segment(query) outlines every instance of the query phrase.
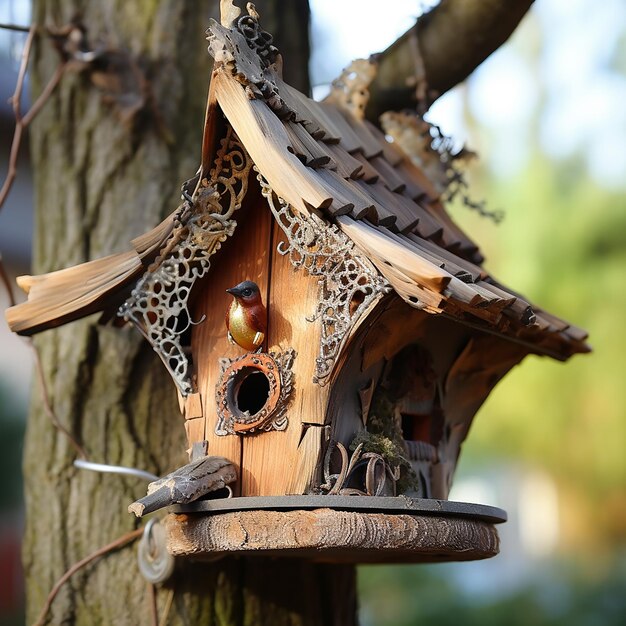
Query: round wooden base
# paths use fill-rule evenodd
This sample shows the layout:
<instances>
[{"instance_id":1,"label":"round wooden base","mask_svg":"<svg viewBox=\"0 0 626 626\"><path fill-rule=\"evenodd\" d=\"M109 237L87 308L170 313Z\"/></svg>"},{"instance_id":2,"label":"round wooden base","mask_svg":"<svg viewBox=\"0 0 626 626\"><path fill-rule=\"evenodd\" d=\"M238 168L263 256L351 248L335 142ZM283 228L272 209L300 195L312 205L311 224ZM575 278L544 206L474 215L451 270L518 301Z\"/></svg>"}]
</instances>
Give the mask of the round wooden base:
<instances>
[{"instance_id":1,"label":"round wooden base","mask_svg":"<svg viewBox=\"0 0 626 626\"><path fill-rule=\"evenodd\" d=\"M358 497L340 498L352 501L349 510L335 502L336 508L293 508L282 502L284 511L276 501L297 498L306 500L323 498L329 504L334 500L333 496L254 498L268 501L268 508L252 508L208 513L204 511L171 513L167 518L168 548L173 555L213 559L231 555L255 555L305 558L319 562L364 563L409 563L474 560L494 557L499 551L499 538L494 523L505 521L506 515L499 509L470 504L403 498L411 504L403 507L398 498L376 498L387 502L388 511L357 503L375 498ZM230 502L248 500L253 498L234 498ZM420 503L425 503L422 510L417 509ZM200 510L205 503L196 503ZM189 511L191 504L184 508Z\"/></svg>"}]
</instances>

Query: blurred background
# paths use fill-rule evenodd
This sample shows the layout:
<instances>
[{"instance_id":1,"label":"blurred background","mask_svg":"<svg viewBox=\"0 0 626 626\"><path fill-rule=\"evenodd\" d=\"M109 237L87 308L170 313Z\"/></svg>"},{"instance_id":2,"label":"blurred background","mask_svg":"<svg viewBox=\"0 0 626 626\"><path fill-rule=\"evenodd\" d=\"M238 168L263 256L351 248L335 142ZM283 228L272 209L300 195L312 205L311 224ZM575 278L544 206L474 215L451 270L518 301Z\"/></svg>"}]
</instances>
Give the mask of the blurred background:
<instances>
[{"instance_id":1,"label":"blurred background","mask_svg":"<svg viewBox=\"0 0 626 626\"><path fill-rule=\"evenodd\" d=\"M498 225L454 204L449 210L481 246L489 272L542 307L589 331L594 352L565 363L529 356L501 382L477 417L463 453L450 499L500 506L508 511L510 522L499 527L502 543L500 556L485 562L427 566L363 566L359 573L361 616L363 626L397 626L431 624L609 625L626 624L626 160L626 4L621 0L538 0L511 39L466 81L435 104L427 117L455 140L480 154L468 168L472 200L486 200L488 209L505 211L505 219ZM31 373L31 354L20 340L10 335L3 318L0 322L0 474L4 478L0 498L0 620L19 622L22 589L19 565L19 540L23 514L19 471ZM310 0L312 19L311 76L315 98L324 97L329 83L349 61L384 49L411 26L428 4L412 0ZM13 275L29 271L32 199L27 150L23 150L18 179L7 205L0 214L0 252ZM13 125L10 107L5 103L13 90L24 35L0 30L0 177L4 178ZM0 0L0 22L29 24L29 1ZM6 307L6 295L0 292L0 309Z\"/></svg>"}]
</instances>

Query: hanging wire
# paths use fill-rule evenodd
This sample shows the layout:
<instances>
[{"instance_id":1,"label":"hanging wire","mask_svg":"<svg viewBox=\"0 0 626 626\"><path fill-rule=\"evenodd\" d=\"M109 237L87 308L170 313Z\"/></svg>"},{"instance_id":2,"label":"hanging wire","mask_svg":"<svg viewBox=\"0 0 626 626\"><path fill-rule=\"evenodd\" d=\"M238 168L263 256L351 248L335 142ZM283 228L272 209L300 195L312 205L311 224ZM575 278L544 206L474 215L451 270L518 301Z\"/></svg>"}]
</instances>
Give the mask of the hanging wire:
<instances>
[{"instance_id":1,"label":"hanging wire","mask_svg":"<svg viewBox=\"0 0 626 626\"><path fill-rule=\"evenodd\" d=\"M82 459L76 459L73 463L75 467L92 471L104 473L122 474L146 480L150 482L157 481L161 477L146 471L135 468L117 465L113 465L93 462Z\"/></svg>"}]
</instances>

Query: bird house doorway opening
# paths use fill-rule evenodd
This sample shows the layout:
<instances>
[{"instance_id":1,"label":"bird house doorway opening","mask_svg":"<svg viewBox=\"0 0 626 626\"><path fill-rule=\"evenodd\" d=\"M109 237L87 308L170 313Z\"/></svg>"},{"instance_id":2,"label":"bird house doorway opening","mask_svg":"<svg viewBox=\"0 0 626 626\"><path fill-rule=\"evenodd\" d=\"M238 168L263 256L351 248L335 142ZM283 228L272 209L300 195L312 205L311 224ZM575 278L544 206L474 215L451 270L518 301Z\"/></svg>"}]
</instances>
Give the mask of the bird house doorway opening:
<instances>
[{"instance_id":1,"label":"bird house doorway opening","mask_svg":"<svg viewBox=\"0 0 626 626\"><path fill-rule=\"evenodd\" d=\"M231 382L229 389L228 401L232 412L237 412L241 415L255 415L261 411L267 402L270 394L270 383L266 375L261 371L251 367L247 367L240 370Z\"/></svg>"},{"instance_id":2,"label":"bird house doorway opening","mask_svg":"<svg viewBox=\"0 0 626 626\"><path fill-rule=\"evenodd\" d=\"M273 353L249 353L232 361L225 359L221 360L222 372L216 390L216 405L218 416L216 431L217 435L252 433L260 429L277 428L280 422L281 428L286 427L286 420L282 419L291 384L283 385L282 372L286 363L294 358L291 351L283 358Z\"/></svg>"}]
</instances>

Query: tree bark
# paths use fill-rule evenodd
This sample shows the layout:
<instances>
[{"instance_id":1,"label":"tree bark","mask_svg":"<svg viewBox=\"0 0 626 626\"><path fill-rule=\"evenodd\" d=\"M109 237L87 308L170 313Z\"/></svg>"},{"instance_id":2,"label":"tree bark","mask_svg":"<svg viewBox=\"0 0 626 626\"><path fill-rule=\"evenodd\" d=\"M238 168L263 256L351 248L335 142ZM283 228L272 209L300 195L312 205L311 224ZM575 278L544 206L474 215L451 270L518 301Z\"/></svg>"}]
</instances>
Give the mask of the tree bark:
<instances>
[{"instance_id":1,"label":"tree bark","mask_svg":"<svg viewBox=\"0 0 626 626\"><path fill-rule=\"evenodd\" d=\"M376 124L380 115L386 111L428 106L447 91L467 78L471 72L508 39L531 6L534 0L441 0L440 4L417 20L415 25L380 55L377 77L370 87L370 98L366 111L366 117ZM419 103L416 95L416 81L425 87L424 100ZM409 83L410 77L416 80Z\"/></svg>"},{"instance_id":2,"label":"tree bark","mask_svg":"<svg viewBox=\"0 0 626 626\"><path fill-rule=\"evenodd\" d=\"M36 235L34 272L42 273L127 249L130 240L153 226L179 203L180 183L194 175L199 162L202 125L210 63L203 35L210 15L217 17L218 3L213 0L140 2L65 0L38 0L33 11L37 24L66 24L79 12L93 43L99 40L130 53L143 69L151 87L147 105L128 123L122 122L114 104L105 101L84 74L68 73L32 127L31 140L36 191ZM174 387L157 357L133 329L100 326L91 318L48 332L36 339L55 412L87 450L90 460L141 468L162 475L187 462L185 434ZM25 443L24 464L27 514L23 556L27 585L27 618L32 624L56 580L75 562L137 526L137 520L125 511L128 504L144 494L146 485L137 479L74 469L75 451L65 437L53 428L44 410L39 390L35 388ZM354 624L355 620L354 568L315 565L302 561L254 561L230 559L215 563L183 563L156 596L158 613L162 617L171 589L174 594L167 624L274 625ZM127 547L97 560L72 577L53 602L48 623L139 625L151 624L151 592L139 574L134 548ZM281 11L281 2L258 2L265 27L290 34L288 39L276 38L295 73L307 77L308 38L296 36ZM33 89L37 94L53 71L58 58L46 41L39 41L31 73ZM298 28L308 31L308 2L299 0L288 5L301 16Z\"/></svg>"}]
</instances>

